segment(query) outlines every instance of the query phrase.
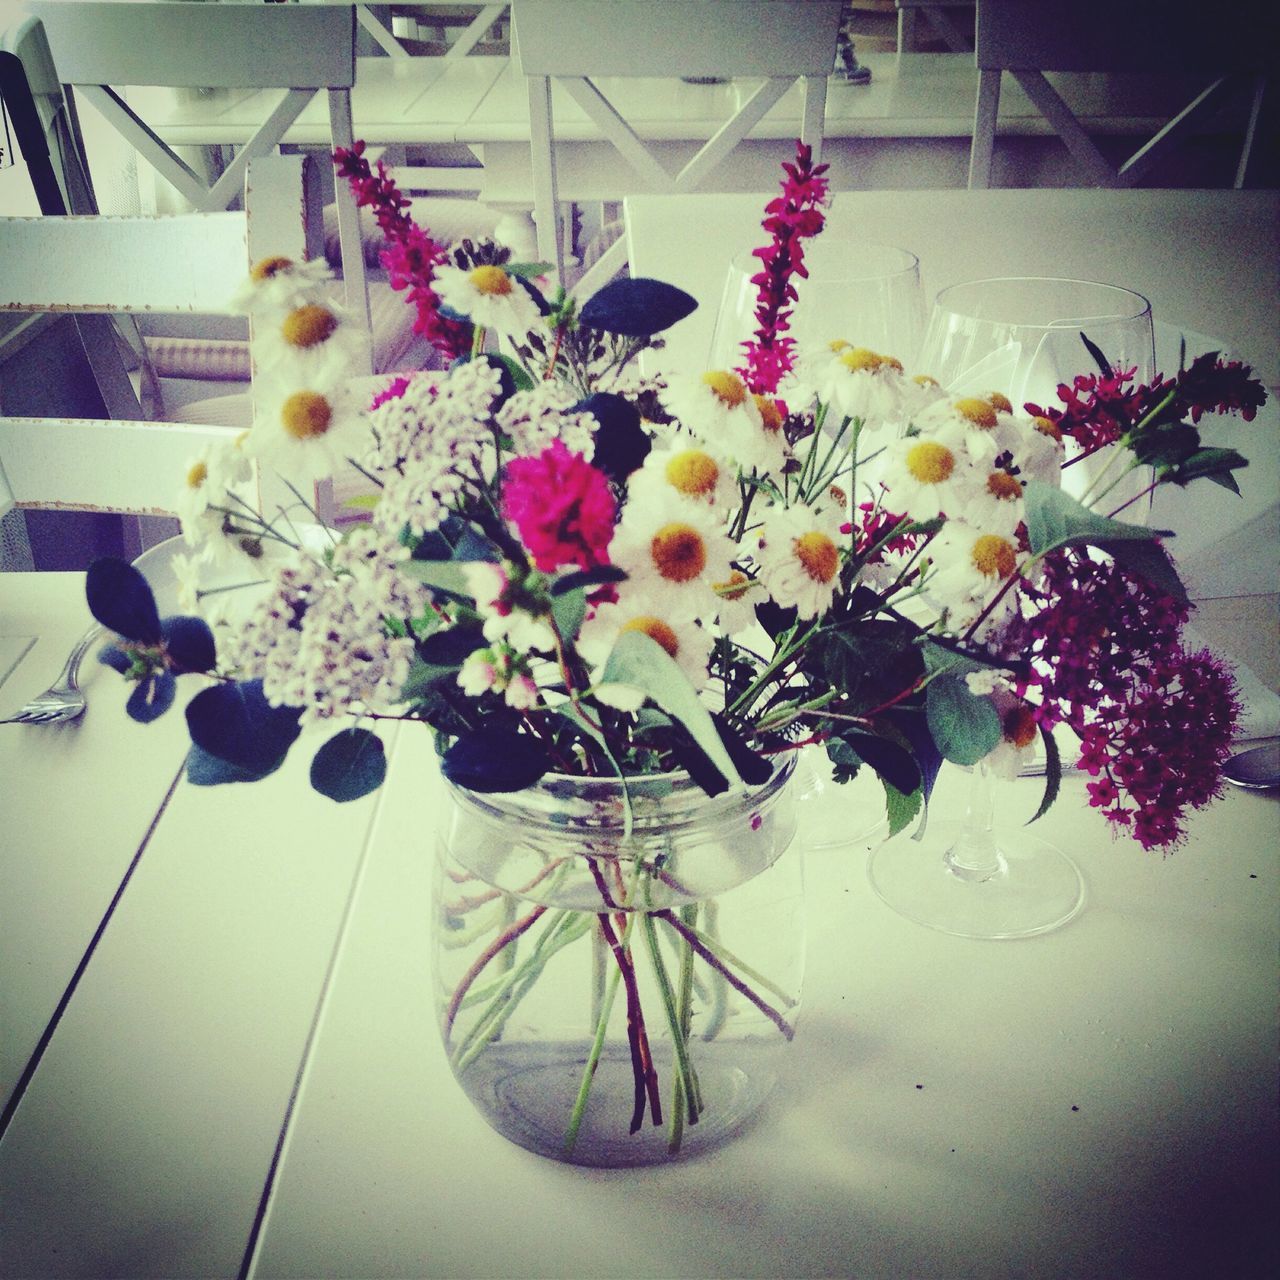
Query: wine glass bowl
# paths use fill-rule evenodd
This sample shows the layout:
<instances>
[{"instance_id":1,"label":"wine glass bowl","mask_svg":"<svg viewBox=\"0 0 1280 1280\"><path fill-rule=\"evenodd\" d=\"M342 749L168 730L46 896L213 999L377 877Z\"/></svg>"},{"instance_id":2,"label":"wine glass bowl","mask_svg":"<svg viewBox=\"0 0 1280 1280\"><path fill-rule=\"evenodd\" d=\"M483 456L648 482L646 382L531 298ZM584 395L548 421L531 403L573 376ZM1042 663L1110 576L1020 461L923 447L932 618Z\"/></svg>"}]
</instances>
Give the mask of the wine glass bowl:
<instances>
[{"instance_id":1,"label":"wine glass bowl","mask_svg":"<svg viewBox=\"0 0 1280 1280\"><path fill-rule=\"evenodd\" d=\"M838 339L896 357L909 368L914 361L924 329L926 314L918 257L905 249L881 244L853 243L823 235L805 247L804 266L808 277L792 277L798 298L792 304L789 332L799 352ZM708 368L733 368L742 361L742 344L755 333L758 289L751 279L762 269L760 260L749 250L736 255L729 265L710 350Z\"/></svg>"},{"instance_id":2,"label":"wine glass bowl","mask_svg":"<svg viewBox=\"0 0 1280 1280\"><path fill-rule=\"evenodd\" d=\"M1044 406L1055 402L1057 385L1099 370L1081 335L1103 354L1113 369L1134 370L1138 381L1149 381L1156 373L1151 305L1144 296L1121 286L1069 279L1011 277L968 281L942 290L934 303L919 354L918 370L937 379L949 392L961 396L1003 391L1019 409L1028 401Z\"/></svg>"}]
</instances>

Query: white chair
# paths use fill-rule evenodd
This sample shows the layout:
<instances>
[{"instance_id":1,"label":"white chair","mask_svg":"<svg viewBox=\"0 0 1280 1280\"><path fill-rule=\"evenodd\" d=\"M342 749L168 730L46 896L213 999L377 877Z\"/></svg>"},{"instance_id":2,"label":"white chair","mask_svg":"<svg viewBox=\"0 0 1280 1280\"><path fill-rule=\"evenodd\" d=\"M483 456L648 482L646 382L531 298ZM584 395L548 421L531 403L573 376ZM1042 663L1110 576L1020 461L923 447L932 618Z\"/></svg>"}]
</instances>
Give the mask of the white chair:
<instances>
[{"instance_id":1,"label":"white chair","mask_svg":"<svg viewBox=\"0 0 1280 1280\"><path fill-rule=\"evenodd\" d=\"M565 258L559 227L552 80L562 86L653 191L688 192L705 186L717 168L797 79L803 83L804 104L801 137L821 156L827 79L833 69L842 5L837 0L561 0L514 0L512 7L513 44L518 65L527 79L532 150L534 210L540 256L554 263L563 282ZM761 77L761 85L675 175L667 171L602 90L601 77L713 77ZM626 242L617 240L577 284L584 297L626 265Z\"/></svg>"},{"instance_id":2,"label":"white chair","mask_svg":"<svg viewBox=\"0 0 1280 1280\"><path fill-rule=\"evenodd\" d=\"M1261 110L1268 64L1276 60L1276 10L1273 0L1248 0L1216 10L1181 0L980 0L977 11L975 57L980 72L968 186L974 188L990 187L1002 73L1008 71L1060 137L1093 186L1120 187L1134 185L1236 94L1247 96L1247 114L1234 186L1244 186ZM1044 72L1100 72L1116 76L1132 73L1203 73L1204 88L1119 167L1107 159Z\"/></svg>"},{"instance_id":3,"label":"white chair","mask_svg":"<svg viewBox=\"0 0 1280 1280\"><path fill-rule=\"evenodd\" d=\"M976 0L896 0L898 27L898 53L918 51L922 42L922 28L926 27L953 52L967 52L973 49L973 41L955 20L957 10L973 11Z\"/></svg>"},{"instance_id":4,"label":"white chair","mask_svg":"<svg viewBox=\"0 0 1280 1280\"><path fill-rule=\"evenodd\" d=\"M44 22L61 81L92 106L199 212L227 209L240 195L250 161L273 152L291 125L319 92L326 95L332 145L349 147L353 141L350 92L356 75L354 7L342 5L206 4L167 0L134 3L124 0L30 0L29 9ZM119 90L127 86L158 86L178 89L283 91L253 136L211 187L148 126ZM355 201L345 184L338 184L336 195L346 302L372 334L367 281Z\"/></svg>"}]
</instances>

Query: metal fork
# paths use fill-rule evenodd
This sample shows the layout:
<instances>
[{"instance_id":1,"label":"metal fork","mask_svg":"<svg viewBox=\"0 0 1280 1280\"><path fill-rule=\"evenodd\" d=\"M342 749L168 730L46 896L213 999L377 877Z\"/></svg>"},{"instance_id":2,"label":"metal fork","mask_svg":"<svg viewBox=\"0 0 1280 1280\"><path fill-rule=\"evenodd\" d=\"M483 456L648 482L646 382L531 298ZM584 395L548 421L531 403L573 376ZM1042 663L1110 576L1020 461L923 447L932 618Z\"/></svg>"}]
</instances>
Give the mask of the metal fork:
<instances>
[{"instance_id":1,"label":"metal fork","mask_svg":"<svg viewBox=\"0 0 1280 1280\"><path fill-rule=\"evenodd\" d=\"M0 724L20 723L33 724L48 724L70 721L83 715L88 701L76 682L83 657L103 629L95 622L73 648L55 682L31 700L13 716L0 720Z\"/></svg>"}]
</instances>

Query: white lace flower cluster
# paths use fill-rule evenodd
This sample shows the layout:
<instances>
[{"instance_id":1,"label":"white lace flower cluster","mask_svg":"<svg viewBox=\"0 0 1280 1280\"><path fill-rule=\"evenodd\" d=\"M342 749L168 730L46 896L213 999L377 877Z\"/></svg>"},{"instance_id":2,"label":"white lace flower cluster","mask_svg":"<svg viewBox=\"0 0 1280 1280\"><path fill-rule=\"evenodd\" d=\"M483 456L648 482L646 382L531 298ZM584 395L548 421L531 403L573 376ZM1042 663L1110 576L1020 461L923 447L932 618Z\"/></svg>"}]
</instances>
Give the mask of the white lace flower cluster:
<instances>
[{"instance_id":1,"label":"white lace flower cluster","mask_svg":"<svg viewBox=\"0 0 1280 1280\"><path fill-rule=\"evenodd\" d=\"M568 412L578 398L573 389L561 382L543 380L527 391L518 391L503 404L497 416L497 426L511 439L513 452L521 456L537 454L557 440L563 441L566 447L589 461L593 458L598 421L588 412Z\"/></svg>"},{"instance_id":2,"label":"white lace flower cluster","mask_svg":"<svg viewBox=\"0 0 1280 1280\"><path fill-rule=\"evenodd\" d=\"M452 371L446 378L427 374L410 377L401 394L387 399L368 415L373 443L362 462L384 482L374 514L374 522L389 536L397 536L406 526L419 536L438 528L467 483L485 473L486 459L492 446L492 409L500 391L501 371L487 361L473 361Z\"/></svg>"},{"instance_id":3,"label":"white lace flower cluster","mask_svg":"<svg viewBox=\"0 0 1280 1280\"><path fill-rule=\"evenodd\" d=\"M233 639L230 660L241 679L262 678L264 694L271 703L302 708L302 725L344 714L394 710L415 654L414 639L387 626L385 619L406 623L430 610L428 591L398 571L409 550L383 538L372 525L357 528L333 548L328 562L301 557L277 569L269 596Z\"/></svg>"}]
</instances>

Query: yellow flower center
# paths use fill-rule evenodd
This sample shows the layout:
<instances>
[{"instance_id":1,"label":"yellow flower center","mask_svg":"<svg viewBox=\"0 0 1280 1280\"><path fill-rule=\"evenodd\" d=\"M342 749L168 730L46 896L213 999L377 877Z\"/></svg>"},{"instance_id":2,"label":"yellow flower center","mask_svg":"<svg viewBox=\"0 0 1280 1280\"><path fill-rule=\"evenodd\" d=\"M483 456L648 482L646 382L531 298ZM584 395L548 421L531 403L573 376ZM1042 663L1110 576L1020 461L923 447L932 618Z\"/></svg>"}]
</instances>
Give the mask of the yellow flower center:
<instances>
[{"instance_id":1,"label":"yellow flower center","mask_svg":"<svg viewBox=\"0 0 1280 1280\"><path fill-rule=\"evenodd\" d=\"M1016 566L1016 554L1013 545L1003 537L991 534L986 534L978 537L974 542L971 553L972 563L983 576L1005 578L1012 576Z\"/></svg>"},{"instance_id":2,"label":"yellow flower center","mask_svg":"<svg viewBox=\"0 0 1280 1280\"><path fill-rule=\"evenodd\" d=\"M187 487L193 490L199 489L205 482L208 476L208 469L205 461L198 461L190 467L186 477Z\"/></svg>"},{"instance_id":3,"label":"yellow flower center","mask_svg":"<svg viewBox=\"0 0 1280 1280\"><path fill-rule=\"evenodd\" d=\"M717 370L702 373L702 381L723 404L731 408L739 407L745 402L748 392L742 380L730 371Z\"/></svg>"},{"instance_id":4,"label":"yellow flower center","mask_svg":"<svg viewBox=\"0 0 1280 1280\"><path fill-rule=\"evenodd\" d=\"M1062 442L1062 433L1058 424L1048 417L1040 416L1034 416L1031 420L1033 427L1039 432L1051 438L1056 442Z\"/></svg>"},{"instance_id":5,"label":"yellow flower center","mask_svg":"<svg viewBox=\"0 0 1280 1280\"><path fill-rule=\"evenodd\" d=\"M922 484L936 484L947 480L954 470L956 459L952 451L946 446L936 441L922 440L908 450L905 459L905 466L910 475Z\"/></svg>"},{"instance_id":6,"label":"yellow flower center","mask_svg":"<svg viewBox=\"0 0 1280 1280\"><path fill-rule=\"evenodd\" d=\"M968 397L955 400L953 408L971 424L981 429L993 429L997 423L996 411L988 401L975 397Z\"/></svg>"},{"instance_id":7,"label":"yellow flower center","mask_svg":"<svg viewBox=\"0 0 1280 1280\"><path fill-rule=\"evenodd\" d=\"M904 369L902 362L897 357L885 355L881 357L881 363L885 366L892 369L898 373L903 373Z\"/></svg>"},{"instance_id":8,"label":"yellow flower center","mask_svg":"<svg viewBox=\"0 0 1280 1280\"><path fill-rule=\"evenodd\" d=\"M828 345L830 351L834 354L838 354L851 346L845 339L833 339Z\"/></svg>"},{"instance_id":9,"label":"yellow flower center","mask_svg":"<svg viewBox=\"0 0 1280 1280\"><path fill-rule=\"evenodd\" d=\"M829 496L833 502L842 508L846 507L848 503L848 494L839 486L835 485L831 485L828 490Z\"/></svg>"},{"instance_id":10,"label":"yellow flower center","mask_svg":"<svg viewBox=\"0 0 1280 1280\"><path fill-rule=\"evenodd\" d=\"M328 339L339 325L336 316L326 307L316 304L307 304L292 311L284 320L281 331L285 341L293 346L306 349L319 345Z\"/></svg>"},{"instance_id":11,"label":"yellow flower center","mask_svg":"<svg viewBox=\"0 0 1280 1280\"><path fill-rule=\"evenodd\" d=\"M248 439L250 434L250 430L242 430L235 438L232 443L234 449L241 450Z\"/></svg>"},{"instance_id":12,"label":"yellow flower center","mask_svg":"<svg viewBox=\"0 0 1280 1280\"><path fill-rule=\"evenodd\" d=\"M1008 398L1003 393L997 392L990 392L986 398L991 407L996 410L1008 413L1012 411L1012 404Z\"/></svg>"},{"instance_id":13,"label":"yellow flower center","mask_svg":"<svg viewBox=\"0 0 1280 1280\"><path fill-rule=\"evenodd\" d=\"M714 492L719 476L719 467L713 458L702 450L690 449L675 455L666 463L665 474L667 482L680 493L692 497L706 497Z\"/></svg>"},{"instance_id":14,"label":"yellow flower center","mask_svg":"<svg viewBox=\"0 0 1280 1280\"><path fill-rule=\"evenodd\" d=\"M487 296L508 296L512 291L512 280L502 268L494 265L484 265L474 268L468 275L469 281L479 294Z\"/></svg>"},{"instance_id":15,"label":"yellow flower center","mask_svg":"<svg viewBox=\"0 0 1280 1280\"><path fill-rule=\"evenodd\" d=\"M758 394L753 396L754 401L760 413L764 430L770 434L778 432L782 429L784 419L776 401L767 396Z\"/></svg>"},{"instance_id":16,"label":"yellow flower center","mask_svg":"<svg viewBox=\"0 0 1280 1280\"><path fill-rule=\"evenodd\" d=\"M620 628L620 632L639 632L648 636L661 646L670 657L675 658L679 651L679 643L676 633L670 625L658 618L647 615L640 615L629 620Z\"/></svg>"},{"instance_id":17,"label":"yellow flower center","mask_svg":"<svg viewBox=\"0 0 1280 1280\"><path fill-rule=\"evenodd\" d=\"M745 574L738 570L732 570L727 580L713 584L713 589L719 597L733 601L740 600L751 588L753 584L751 579Z\"/></svg>"},{"instance_id":18,"label":"yellow flower center","mask_svg":"<svg viewBox=\"0 0 1280 1280\"><path fill-rule=\"evenodd\" d=\"M873 372L879 368L884 362L884 358L869 349L858 347L848 347L842 351L839 358L841 363L852 372L864 371Z\"/></svg>"},{"instance_id":19,"label":"yellow flower center","mask_svg":"<svg viewBox=\"0 0 1280 1280\"><path fill-rule=\"evenodd\" d=\"M332 407L326 398L318 393L310 391L300 391L292 394L285 401L281 410L281 420L286 432L297 440L306 440L324 435L330 427L332 416Z\"/></svg>"},{"instance_id":20,"label":"yellow flower center","mask_svg":"<svg viewBox=\"0 0 1280 1280\"><path fill-rule=\"evenodd\" d=\"M250 268L250 278L255 282L260 283L273 277L280 272L290 269L294 264L288 257L276 255L267 257L258 261Z\"/></svg>"},{"instance_id":21,"label":"yellow flower center","mask_svg":"<svg viewBox=\"0 0 1280 1280\"><path fill-rule=\"evenodd\" d=\"M925 374L913 375L912 381L918 386L922 388L932 388L940 385L935 377Z\"/></svg>"},{"instance_id":22,"label":"yellow flower center","mask_svg":"<svg viewBox=\"0 0 1280 1280\"><path fill-rule=\"evenodd\" d=\"M688 582L698 577L706 566L706 548L701 534L691 525L681 522L671 522L661 527L652 538L650 548L652 560L662 577L672 582Z\"/></svg>"},{"instance_id":23,"label":"yellow flower center","mask_svg":"<svg viewBox=\"0 0 1280 1280\"><path fill-rule=\"evenodd\" d=\"M1000 500L1012 500L1022 497L1023 485L1016 477L1002 470L997 470L989 474L986 487L991 495Z\"/></svg>"},{"instance_id":24,"label":"yellow flower center","mask_svg":"<svg viewBox=\"0 0 1280 1280\"><path fill-rule=\"evenodd\" d=\"M1037 725L1030 707L1023 705L1019 705L1006 712L1002 720L1002 737L1018 748L1025 748L1033 742L1037 734Z\"/></svg>"},{"instance_id":25,"label":"yellow flower center","mask_svg":"<svg viewBox=\"0 0 1280 1280\"><path fill-rule=\"evenodd\" d=\"M839 564L839 554L834 542L825 534L818 531L809 531L796 539L794 545L795 555L811 579L821 583L830 583L835 577Z\"/></svg>"}]
</instances>

